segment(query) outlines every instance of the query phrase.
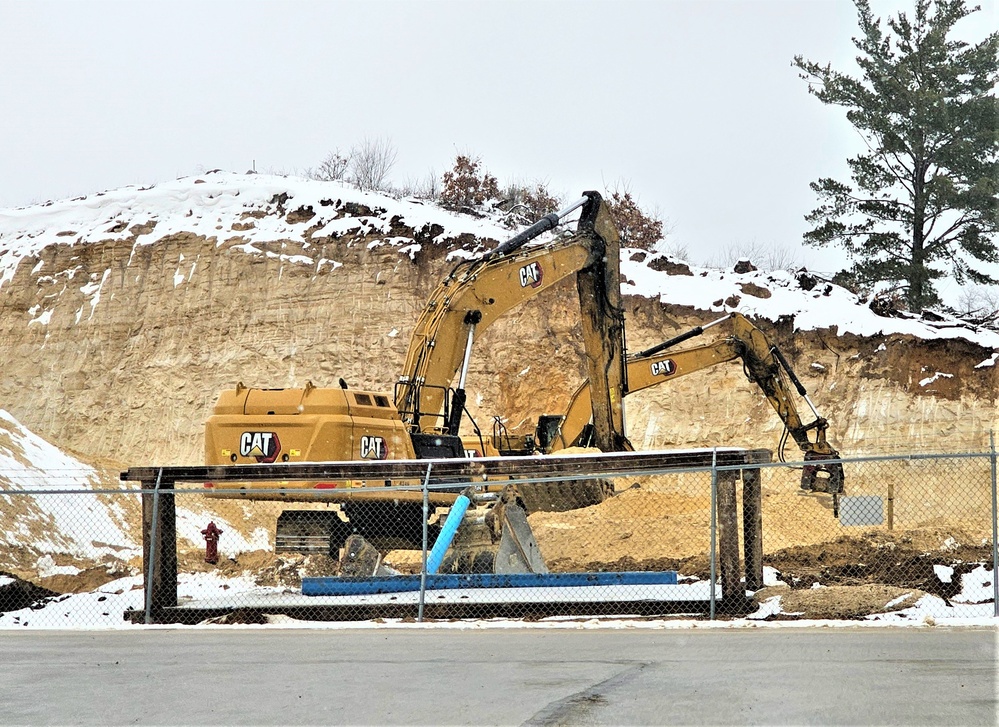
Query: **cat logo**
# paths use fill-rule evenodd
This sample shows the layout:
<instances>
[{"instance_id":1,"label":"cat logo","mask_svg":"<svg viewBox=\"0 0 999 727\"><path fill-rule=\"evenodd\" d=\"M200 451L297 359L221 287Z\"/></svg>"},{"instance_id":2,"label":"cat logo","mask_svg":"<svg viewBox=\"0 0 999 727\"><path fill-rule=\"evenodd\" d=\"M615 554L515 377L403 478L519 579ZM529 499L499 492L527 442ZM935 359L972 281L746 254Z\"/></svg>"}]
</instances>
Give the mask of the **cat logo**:
<instances>
[{"instance_id":1,"label":"cat logo","mask_svg":"<svg viewBox=\"0 0 999 727\"><path fill-rule=\"evenodd\" d=\"M244 457L254 457L258 463L274 463L280 451L280 442L276 433L270 432L243 432L240 437L239 454Z\"/></svg>"},{"instance_id":2,"label":"cat logo","mask_svg":"<svg viewBox=\"0 0 999 727\"><path fill-rule=\"evenodd\" d=\"M384 438L379 436L364 435L360 439L360 457L363 459L373 459L382 460L387 458L388 452Z\"/></svg>"},{"instance_id":3,"label":"cat logo","mask_svg":"<svg viewBox=\"0 0 999 727\"><path fill-rule=\"evenodd\" d=\"M522 287L529 287L536 288L541 286L543 274L541 266L538 262L534 262L522 267L519 272L520 283Z\"/></svg>"},{"instance_id":4,"label":"cat logo","mask_svg":"<svg viewBox=\"0 0 999 727\"><path fill-rule=\"evenodd\" d=\"M668 377L675 373L676 369L676 365L675 362L669 359L658 362L651 363L651 374L654 376L660 376Z\"/></svg>"}]
</instances>

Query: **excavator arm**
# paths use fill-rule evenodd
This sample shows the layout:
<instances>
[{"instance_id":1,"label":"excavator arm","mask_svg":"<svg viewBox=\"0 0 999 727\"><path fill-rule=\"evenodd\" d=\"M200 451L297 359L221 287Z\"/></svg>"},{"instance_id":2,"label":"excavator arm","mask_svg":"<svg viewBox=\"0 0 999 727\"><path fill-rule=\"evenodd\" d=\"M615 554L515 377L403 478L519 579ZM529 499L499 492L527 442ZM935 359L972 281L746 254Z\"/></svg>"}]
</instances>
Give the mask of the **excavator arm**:
<instances>
[{"instance_id":1,"label":"excavator arm","mask_svg":"<svg viewBox=\"0 0 999 727\"><path fill-rule=\"evenodd\" d=\"M623 325L617 269L619 240L608 210L597 192L590 192L561 212L552 214L482 257L459 263L434 291L414 329L402 376L395 389L396 406L410 431L457 434L464 405L464 389L474 337L512 308L576 273L590 379L601 382L594 390L596 405L589 408L609 450L622 448L624 422L621 395L625 388ZM557 225L559 220L578 208L583 207L576 233L543 245L525 246L532 239ZM448 390L457 375L458 381L453 400L446 407Z\"/></svg>"},{"instance_id":2,"label":"excavator arm","mask_svg":"<svg viewBox=\"0 0 999 727\"><path fill-rule=\"evenodd\" d=\"M828 421L819 415L803 386L778 348L769 341L765 334L741 314L733 313L702 327L698 327L656 346L627 357L627 393L633 393L725 362L741 359L748 379L759 386L785 426L786 434L794 440L803 454L806 464L802 476L802 489L839 495L843 490L843 464L824 461L839 459L839 453L827 442ZM589 382L584 382L575 392L547 451L553 451L570 446L584 444L589 422L590 396ZM731 321L733 334L709 344L673 351L672 347L701 334L707 329L725 321ZM799 395L806 401L814 416L813 422L805 423L799 414L786 379L790 380Z\"/></svg>"}]
</instances>

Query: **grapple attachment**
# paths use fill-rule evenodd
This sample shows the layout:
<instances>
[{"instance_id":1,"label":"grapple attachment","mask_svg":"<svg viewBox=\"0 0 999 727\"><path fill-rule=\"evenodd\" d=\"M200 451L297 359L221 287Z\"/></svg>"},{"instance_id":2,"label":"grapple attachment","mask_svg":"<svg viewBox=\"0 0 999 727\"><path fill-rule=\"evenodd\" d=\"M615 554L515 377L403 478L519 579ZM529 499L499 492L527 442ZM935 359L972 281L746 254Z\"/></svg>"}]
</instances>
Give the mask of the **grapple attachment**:
<instances>
[{"instance_id":1,"label":"grapple attachment","mask_svg":"<svg viewBox=\"0 0 999 727\"><path fill-rule=\"evenodd\" d=\"M837 452L826 453L806 452L805 457L806 464L803 469L801 479L801 489L805 491L835 495L844 494L844 472L842 463L827 461L840 458Z\"/></svg>"}]
</instances>

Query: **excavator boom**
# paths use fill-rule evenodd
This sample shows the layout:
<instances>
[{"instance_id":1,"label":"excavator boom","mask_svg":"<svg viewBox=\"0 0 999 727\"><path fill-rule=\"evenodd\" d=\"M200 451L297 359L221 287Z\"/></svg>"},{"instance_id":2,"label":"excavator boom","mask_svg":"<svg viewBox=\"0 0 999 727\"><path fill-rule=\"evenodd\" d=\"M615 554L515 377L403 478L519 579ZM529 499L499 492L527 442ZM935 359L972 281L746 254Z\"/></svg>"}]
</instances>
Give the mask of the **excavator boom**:
<instances>
[{"instance_id":1,"label":"excavator boom","mask_svg":"<svg viewBox=\"0 0 999 727\"><path fill-rule=\"evenodd\" d=\"M839 459L839 454L828 442L826 436L828 421L818 414L805 389L778 348L770 342L764 333L741 314L733 313L704 326L700 326L660 344L627 357L627 393L633 393L729 361L742 360L747 377L759 386L785 426L787 433L799 447L806 463L802 477L802 489L839 495L843 490L843 470L841 464L825 461ZM590 397L590 382L586 381L574 392L567 410L553 436L545 438L549 442L544 451L550 452L567 447L588 444ZM675 346L702 334L709 328L729 320L733 331L731 335L708 344L679 350L671 350ZM804 423L797 409L785 376L791 381L797 392L807 403L815 418L811 423ZM814 431L814 441L808 434Z\"/></svg>"},{"instance_id":2,"label":"excavator boom","mask_svg":"<svg viewBox=\"0 0 999 727\"><path fill-rule=\"evenodd\" d=\"M590 192L562 211L549 216L480 258L459 263L434 291L416 325L395 395L396 408L412 432L458 433L469 359L475 336L508 311L569 276L576 273L588 369L591 380L602 382L594 390L592 413L606 450L619 450L624 436L624 418L619 395L625 386L623 323L619 281L619 238L605 204L597 193ZM581 206L582 210L576 233L541 245L526 247L533 238L556 225L560 219ZM445 411L447 391L460 371L458 386L449 412Z\"/></svg>"}]
</instances>

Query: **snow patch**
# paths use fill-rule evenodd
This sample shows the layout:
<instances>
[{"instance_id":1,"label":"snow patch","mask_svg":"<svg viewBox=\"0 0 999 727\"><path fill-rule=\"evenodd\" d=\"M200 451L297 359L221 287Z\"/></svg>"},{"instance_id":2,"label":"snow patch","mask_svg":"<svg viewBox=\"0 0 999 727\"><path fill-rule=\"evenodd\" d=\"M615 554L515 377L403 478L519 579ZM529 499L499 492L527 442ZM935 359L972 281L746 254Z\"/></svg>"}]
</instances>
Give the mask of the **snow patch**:
<instances>
[{"instance_id":1,"label":"snow patch","mask_svg":"<svg viewBox=\"0 0 999 727\"><path fill-rule=\"evenodd\" d=\"M954 571L953 567L936 564L933 567L935 574L942 583L951 583Z\"/></svg>"},{"instance_id":2,"label":"snow patch","mask_svg":"<svg viewBox=\"0 0 999 727\"><path fill-rule=\"evenodd\" d=\"M975 368L981 368L988 367L996 365L997 360L999 360L999 352L994 352L988 359L984 360L976 365Z\"/></svg>"},{"instance_id":3,"label":"snow patch","mask_svg":"<svg viewBox=\"0 0 999 727\"><path fill-rule=\"evenodd\" d=\"M942 378L953 378L953 374L942 373L940 372L935 372L933 376L922 379L919 383L920 386L924 387L929 385Z\"/></svg>"}]
</instances>

